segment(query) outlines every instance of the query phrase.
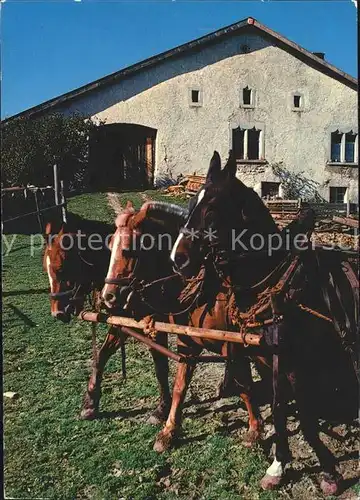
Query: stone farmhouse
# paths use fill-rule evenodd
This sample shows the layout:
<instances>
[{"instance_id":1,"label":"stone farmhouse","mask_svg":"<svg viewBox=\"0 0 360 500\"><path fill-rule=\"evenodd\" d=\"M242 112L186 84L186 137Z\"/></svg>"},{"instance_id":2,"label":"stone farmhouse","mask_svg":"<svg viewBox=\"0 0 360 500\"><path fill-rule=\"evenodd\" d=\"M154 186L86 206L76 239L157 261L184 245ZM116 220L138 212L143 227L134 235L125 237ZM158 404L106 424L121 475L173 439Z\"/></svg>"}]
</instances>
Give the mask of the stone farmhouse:
<instances>
[{"instance_id":1,"label":"stone farmhouse","mask_svg":"<svg viewBox=\"0 0 360 500\"><path fill-rule=\"evenodd\" d=\"M160 54L41 104L15 116L29 116L34 117L53 112L79 113L105 122L90 139L91 174L94 184L109 188L136 187L162 184L186 174L205 174L214 149L218 150L224 162L230 149L235 150L238 167L238 177L262 196L282 196L282 184L273 169L274 164L281 164L287 171L299 173L316 183L318 192L326 201L357 203L358 155L357 80L327 62L323 53L312 53L250 17L239 22Z\"/></svg>"}]
</instances>

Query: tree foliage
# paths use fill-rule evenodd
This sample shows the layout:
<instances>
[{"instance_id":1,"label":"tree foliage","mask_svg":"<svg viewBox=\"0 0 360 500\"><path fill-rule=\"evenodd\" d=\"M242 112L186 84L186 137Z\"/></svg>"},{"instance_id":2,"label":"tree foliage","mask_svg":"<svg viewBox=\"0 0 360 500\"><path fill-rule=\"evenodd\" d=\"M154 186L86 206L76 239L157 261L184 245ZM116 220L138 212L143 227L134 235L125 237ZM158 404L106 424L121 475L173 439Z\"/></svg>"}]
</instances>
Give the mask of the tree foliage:
<instances>
[{"instance_id":1,"label":"tree foliage","mask_svg":"<svg viewBox=\"0 0 360 500\"><path fill-rule=\"evenodd\" d=\"M53 185L53 164L58 164L61 170L61 177L71 185L75 186L80 183L86 184L86 175L88 163L88 151L90 135L97 125L92 119L86 119L80 115L67 116L59 113L36 118L19 118L2 125L2 187L31 184L39 186Z\"/></svg>"},{"instance_id":2,"label":"tree foliage","mask_svg":"<svg viewBox=\"0 0 360 500\"><path fill-rule=\"evenodd\" d=\"M271 165L273 171L281 183L285 199L301 199L308 202L321 202L325 201L320 195L318 191L320 184L316 181L307 177L306 176L303 171L299 172L293 172L285 168L281 162Z\"/></svg>"}]
</instances>

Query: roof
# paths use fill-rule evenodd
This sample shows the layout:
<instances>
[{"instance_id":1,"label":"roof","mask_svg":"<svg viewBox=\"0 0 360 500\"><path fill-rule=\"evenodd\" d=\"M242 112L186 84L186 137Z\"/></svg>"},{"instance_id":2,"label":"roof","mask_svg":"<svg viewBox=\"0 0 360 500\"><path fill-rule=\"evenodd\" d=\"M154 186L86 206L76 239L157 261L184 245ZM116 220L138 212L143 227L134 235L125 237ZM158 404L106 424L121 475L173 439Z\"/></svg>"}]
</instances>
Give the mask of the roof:
<instances>
[{"instance_id":1,"label":"roof","mask_svg":"<svg viewBox=\"0 0 360 500\"><path fill-rule=\"evenodd\" d=\"M243 20L196 39L154 56L71 91L49 100L10 117L3 121L4 124L18 117L28 117L41 114L52 109L56 110L57 107L84 94L109 85L123 79L127 78L140 71L145 70L159 63L168 59L177 57L185 53L197 50L201 47L231 36L240 32L251 29L266 38L270 39L283 49L291 53L296 57L304 61L318 70L339 81L353 89L357 90L358 83L357 79L339 69L325 61L321 58L260 23L254 18L249 17Z\"/></svg>"}]
</instances>

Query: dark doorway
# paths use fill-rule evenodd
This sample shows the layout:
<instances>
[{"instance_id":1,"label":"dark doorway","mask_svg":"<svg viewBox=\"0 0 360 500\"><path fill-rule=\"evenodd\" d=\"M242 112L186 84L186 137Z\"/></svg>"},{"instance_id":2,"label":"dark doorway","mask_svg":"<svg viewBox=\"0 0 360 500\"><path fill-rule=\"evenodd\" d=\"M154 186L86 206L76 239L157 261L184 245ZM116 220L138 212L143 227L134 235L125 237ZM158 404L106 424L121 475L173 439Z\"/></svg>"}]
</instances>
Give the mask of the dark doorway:
<instances>
[{"instance_id":1,"label":"dark doorway","mask_svg":"<svg viewBox=\"0 0 360 500\"><path fill-rule=\"evenodd\" d=\"M156 129L134 124L110 124L101 126L93 133L90 139L90 184L92 189L99 190L114 190L145 189L153 186L155 161L155 151Z\"/></svg>"},{"instance_id":2,"label":"dark doorway","mask_svg":"<svg viewBox=\"0 0 360 500\"><path fill-rule=\"evenodd\" d=\"M280 183L278 182L261 182L261 195L262 197L271 198L278 197L279 195L279 191Z\"/></svg>"}]
</instances>

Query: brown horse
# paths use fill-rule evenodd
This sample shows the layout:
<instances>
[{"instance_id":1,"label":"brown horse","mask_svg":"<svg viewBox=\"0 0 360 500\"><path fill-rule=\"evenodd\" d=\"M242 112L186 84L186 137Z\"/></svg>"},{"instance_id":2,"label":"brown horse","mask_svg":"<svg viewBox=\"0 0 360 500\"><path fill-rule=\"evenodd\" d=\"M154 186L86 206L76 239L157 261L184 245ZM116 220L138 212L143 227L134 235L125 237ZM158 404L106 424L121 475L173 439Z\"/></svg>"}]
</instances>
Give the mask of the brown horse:
<instances>
[{"instance_id":1,"label":"brown horse","mask_svg":"<svg viewBox=\"0 0 360 500\"><path fill-rule=\"evenodd\" d=\"M50 301L51 313L53 317L66 323L70 321L73 314L77 315L84 307L87 298L93 292L97 292L102 288L110 257L108 242L113 232L113 227L101 222L85 220L69 212L67 224L57 219L47 223L45 231L46 245L43 257L43 267L48 276L50 287ZM85 419L91 419L96 417L99 405L101 380L104 367L111 354L115 353L121 344L117 327L111 327L95 361L82 408L81 417ZM93 248L90 244L94 235L97 235L97 243Z\"/></svg>"},{"instance_id":2,"label":"brown horse","mask_svg":"<svg viewBox=\"0 0 360 500\"><path fill-rule=\"evenodd\" d=\"M184 282L178 275L172 272L172 264L169 257L172 244L162 249L157 243L149 248L141 248L141 240L150 236L158 243L161 237L170 236L171 242L175 241L179 228L184 222L183 213L179 216L169 213L168 207L158 202L146 202L137 214L129 205L116 221L117 229L111 242L112 255L106 282L102 294L103 299L110 310L114 307L123 306L139 319L146 315L152 314L154 318L172 322L200 327L235 330L227 308L228 287L219 281L214 284L213 280L207 279L201 292L190 293L188 302L180 303L179 297L184 288ZM243 400L247 408L249 416L249 430L245 439L245 445L250 446L260 437L261 423L258 409L253 400L252 381L249 360L243 357L244 348L233 348L238 361L241 356L241 363L229 363L225 384L225 390L232 383ZM158 452L169 448L180 427L182 405L195 365L179 364L173 392L171 408L165 428L158 436L154 447ZM227 356L227 347L224 343L185 339L178 337L178 350L182 355L197 356L205 347L219 354ZM163 377L168 376L167 367ZM163 334L163 345L167 340ZM155 334L158 341L161 334ZM167 404L171 401L168 395Z\"/></svg>"},{"instance_id":3,"label":"brown horse","mask_svg":"<svg viewBox=\"0 0 360 500\"><path fill-rule=\"evenodd\" d=\"M110 260L109 241L114 231L114 227L100 222L81 219L73 214L68 214L68 221L65 225L59 221L48 223L46 227L46 245L43 260L44 269L48 275L50 286L50 293L51 313L55 318L64 322L69 322L72 314L77 314L83 309L87 296L92 292L101 290L103 286ZM94 419L98 414L101 392L101 382L106 364L110 357L123 345L124 337L119 328L111 326L99 351L95 356L92 371L85 395L81 415L83 419ZM163 375L166 370L163 357L159 356L157 352L151 350L154 360L155 370L161 390L161 395L166 394L165 398L161 396L160 403L151 420L158 422L167 416L170 398L168 384ZM163 402L167 399L167 406Z\"/></svg>"},{"instance_id":4,"label":"brown horse","mask_svg":"<svg viewBox=\"0 0 360 500\"><path fill-rule=\"evenodd\" d=\"M116 230L110 242L111 254L110 262L102 293L102 298L108 310L112 312L121 310L136 319L140 319L151 314L160 317L177 307L177 303L173 294L167 294L167 283L161 279L170 277L172 286L182 287L182 281L173 273L169 256L171 245L184 222L187 212L176 205L159 202L147 202L139 212L135 211L132 202L128 201L126 207L118 216L116 220ZM155 365L156 374L160 391L160 401L156 410L149 418L149 423L156 424L162 422L167 418L171 402L171 396L168 377L169 373L169 359L154 349L150 349ZM168 343L167 334L157 333L152 337L162 346L167 347ZM157 295L158 299L156 305L157 309L153 308L148 300L148 293ZM136 277L133 273L136 268ZM156 277L157 282L152 284ZM161 307L157 308L160 301ZM143 284L152 285L147 287Z\"/></svg>"},{"instance_id":5,"label":"brown horse","mask_svg":"<svg viewBox=\"0 0 360 500\"><path fill-rule=\"evenodd\" d=\"M326 410L333 420L336 415L336 410L356 416L357 384L349 353L352 349L344 349L344 343L348 347L356 341L356 321L353 312L357 308L356 299L341 266L346 267L345 258L336 253L307 251L301 252L299 247L299 264L296 268L297 286L288 293L284 307L278 311L274 303L274 322L270 327L262 329L269 345L263 347L263 355L270 363L273 354L274 392L273 416L275 428L275 458L262 481L262 488L267 489L277 486L283 478L284 467L291 460L286 431L286 414L284 388L284 379L288 379L293 390L299 411L301 427L305 437L316 453L324 472L320 486L325 494L334 494L338 492L340 477L335 468L335 458L319 438L318 417ZM236 295L238 307L250 307L257 297L253 292L261 282L266 283L266 278L294 249L294 240L289 248L283 241L276 245L277 251L271 252L275 242L279 240L279 234L267 210L255 193L236 178L236 163L231 153L226 167L221 171L220 156L215 152L210 165L206 185L197 195L184 229L179 235L171 254L173 261L179 272L188 277L197 275L204 261L230 286ZM216 242L212 244L207 237L210 230L217 235ZM303 305L302 309L298 307L292 297L300 297ZM305 234L312 226L304 221ZM185 385L178 377L174 384ZM354 278L347 266L350 282ZM251 350L248 354L254 356L259 354ZM197 238L185 237L197 233ZM333 316L332 321L325 314Z\"/></svg>"},{"instance_id":6,"label":"brown horse","mask_svg":"<svg viewBox=\"0 0 360 500\"><path fill-rule=\"evenodd\" d=\"M50 287L51 316L64 322L70 322L72 312L77 314L83 307L87 297L92 290L101 289L110 257L107 241L113 232L112 226L101 222L83 219L70 213L66 224L56 219L46 224L45 234L46 244L43 259L43 267L48 276Z\"/></svg>"}]
</instances>

